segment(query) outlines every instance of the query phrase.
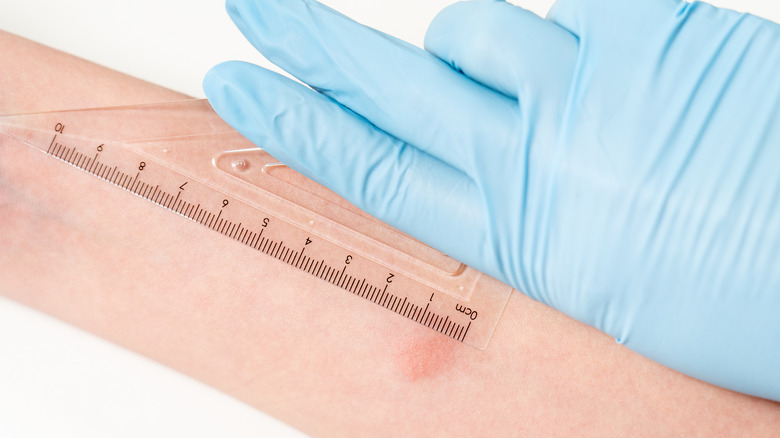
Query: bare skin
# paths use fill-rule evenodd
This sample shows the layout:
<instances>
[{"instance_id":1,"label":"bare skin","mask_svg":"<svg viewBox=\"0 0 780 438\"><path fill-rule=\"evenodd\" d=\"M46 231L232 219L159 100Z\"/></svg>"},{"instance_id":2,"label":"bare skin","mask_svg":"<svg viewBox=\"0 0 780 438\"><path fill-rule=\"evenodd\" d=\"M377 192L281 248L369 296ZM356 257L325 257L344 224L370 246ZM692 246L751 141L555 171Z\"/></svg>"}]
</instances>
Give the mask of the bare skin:
<instances>
[{"instance_id":1,"label":"bare skin","mask_svg":"<svg viewBox=\"0 0 780 438\"><path fill-rule=\"evenodd\" d=\"M0 137L0 293L92 332L203 381L314 436L754 436L767 436L780 429L780 405L724 390L681 375L630 352L605 335L514 292L487 351L459 344L266 256L244 248L141 199L94 181L87 175L5 137ZM176 100L185 96L1 32L0 110L1 114Z\"/></svg>"}]
</instances>

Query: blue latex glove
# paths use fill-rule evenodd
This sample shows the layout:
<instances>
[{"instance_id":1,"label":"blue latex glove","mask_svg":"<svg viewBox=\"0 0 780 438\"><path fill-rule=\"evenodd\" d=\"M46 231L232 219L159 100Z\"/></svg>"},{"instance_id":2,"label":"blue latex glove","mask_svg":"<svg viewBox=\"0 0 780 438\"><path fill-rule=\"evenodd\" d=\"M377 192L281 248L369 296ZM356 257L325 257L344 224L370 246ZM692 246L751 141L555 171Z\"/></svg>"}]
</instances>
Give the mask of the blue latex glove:
<instances>
[{"instance_id":1,"label":"blue latex glove","mask_svg":"<svg viewBox=\"0 0 780 438\"><path fill-rule=\"evenodd\" d=\"M208 73L203 87L216 111L238 131L296 170L338 192L354 204L448 254L507 283L534 298L607 333L639 353L689 375L742 392L780 401L780 26L750 15L672 0L560 0L546 20L502 1L473 1L453 5L437 16L426 37L427 52L365 27L311 0L230 0L227 10L244 34L266 57L314 89L245 63L224 63Z\"/></svg>"}]
</instances>

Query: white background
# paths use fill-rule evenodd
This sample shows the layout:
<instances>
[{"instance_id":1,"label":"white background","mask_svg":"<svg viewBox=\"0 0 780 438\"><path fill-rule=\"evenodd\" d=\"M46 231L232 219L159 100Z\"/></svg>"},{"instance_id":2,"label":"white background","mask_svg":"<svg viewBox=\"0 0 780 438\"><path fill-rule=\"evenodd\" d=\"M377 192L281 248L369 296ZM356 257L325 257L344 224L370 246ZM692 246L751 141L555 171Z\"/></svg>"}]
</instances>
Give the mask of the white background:
<instances>
[{"instance_id":1,"label":"white background","mask_svg":"<svg viewBox=\"0 0 780 438\"><path fill-rule=\"evenodd\" d=\"M298 432L236 401L184 376L41 314L0 298L0 437L168 437L172 436L203 437L301 437ZM0 0L0 28L141 78L198 97L203 97L201 82L204 73L214 64L231 59L240 59L271 67L243 39L227 17L222 0ZM418 45L422 45L425 29L436 12L451 2L446 0L330 0L325 3L362 22ZM750 12L780 22L780 7L775 0L716 0L714 4ZM526 0L520 4L544 16L553 0Z\"/></svg>"}]
</instances>

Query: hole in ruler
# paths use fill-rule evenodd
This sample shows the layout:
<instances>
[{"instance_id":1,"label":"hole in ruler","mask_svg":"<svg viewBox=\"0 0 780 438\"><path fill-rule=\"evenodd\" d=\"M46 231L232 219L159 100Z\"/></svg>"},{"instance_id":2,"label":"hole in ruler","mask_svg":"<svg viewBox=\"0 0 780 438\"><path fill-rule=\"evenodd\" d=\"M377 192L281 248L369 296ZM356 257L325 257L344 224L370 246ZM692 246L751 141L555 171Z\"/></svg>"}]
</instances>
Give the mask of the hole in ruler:
<instances>
[{"instance_id":1,"label":"hole in ruler","mask_svg":"<svg viewBox=\"0 0 780 438\"><path fill-rule=\"evenodd\" d=\"M247 162L252 161L262 165L262 173L296 189L314 196L317 200L324 201L352 215L356 215L374 225L373 229L361 228L361 232L394 248L412 255L416 258L452 276L457 276L465 269L465 265L403 233L387 225L351 204L329 189L319 184L314 183L285 165L279 162L262 150L235 151L245 156L250 154L253 158L241 158L233 157L229 162L243 161ZM292 197L293 193L277 192L287 198ZM232 170L240 171L245 170L231 165ZM303 197L297 195L294 200L299 203ZM376 232L376 224L382 228L380 232ZM337 221L343 218L328 217ZM311 209L321 214L321 209ZM345 222L354 218L345 218ZM350 223L351 228L357 225Z\"/></svg>"},{"instance_id":2,"label":"hole in ruler","mask_svg":"<svg viewBox=\"0 0 780 438\"><path fill-rule=\"evenodd\" d=\"M278 161L263 150L254 148L224 152L213 159L213 163L216 167L236 177L277 195L310 211L313 215L305 221L312 227L319 226L320 218L324 218L342 225L396 251L395 255L390 255L395 259L402 257L407 259L417 268L409 269L416 272L427 271L422 277L439 278L431 282L439 285L446 282L448 293L465 298L469 295L476 278L463 274L468 271L465 265L426 245L408 235L389 226L351 204L324 186L314 183ZM249 171L240 171L231 164L240 159L248 163Z\"/></svg>"}]
</instances>

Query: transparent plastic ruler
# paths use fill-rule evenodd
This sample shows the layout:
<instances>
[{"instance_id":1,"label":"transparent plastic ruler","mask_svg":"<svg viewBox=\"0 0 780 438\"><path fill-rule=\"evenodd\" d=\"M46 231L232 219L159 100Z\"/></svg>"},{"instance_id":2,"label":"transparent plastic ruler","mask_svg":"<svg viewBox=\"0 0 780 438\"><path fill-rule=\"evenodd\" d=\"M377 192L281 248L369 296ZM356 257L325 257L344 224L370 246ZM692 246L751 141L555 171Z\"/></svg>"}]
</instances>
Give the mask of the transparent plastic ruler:
<instances>
[{"instance_id":1,"label":"transparent plastic ruler","mask_svg":"<svg viewBox=\"0 0 780 438\"><path fill-rule=\"evenodd\" d=\"M169 103L31 114L0 117L0 134L38 149L57 159L95 176L95 184L110 184L147 200L271 257L293 269L299 269L345 291L460 342L482 349L486 348L511 293L510 287L454 260L361 211L329 190L301 176L249 142L220 119L205 100L189 100Z\"/></svg>"}]
</instances>

